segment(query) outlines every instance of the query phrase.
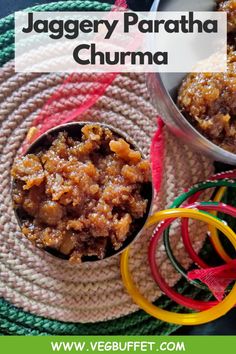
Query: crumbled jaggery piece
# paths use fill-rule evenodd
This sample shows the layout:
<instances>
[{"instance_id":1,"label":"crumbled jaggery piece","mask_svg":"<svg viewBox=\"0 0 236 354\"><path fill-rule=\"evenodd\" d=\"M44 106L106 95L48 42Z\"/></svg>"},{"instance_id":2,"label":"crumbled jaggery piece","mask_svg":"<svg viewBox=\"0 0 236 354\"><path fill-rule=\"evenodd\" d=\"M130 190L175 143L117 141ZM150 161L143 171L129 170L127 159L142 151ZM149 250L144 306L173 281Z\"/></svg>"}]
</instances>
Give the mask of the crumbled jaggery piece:
<instances>
[{"instance_id":1,"label":"crumbled jaggery piece","mask_svg":"<svg viewBox=\"0 0 236 354\"><path fill-rule=\"evenodd\" d=\"M30 154L16 160L12 168L11 173L14 178L25 182L23 189L29 189L33 187L34 186L39 186L44 180L44 171L39 157L35 155L31 154Z\"/></svg>"},{"instance_id":2,"label":"crumbled jaggery piece","mask_svg":"<svg viewBox=\"0 0 236 354\"><path fill-rule=\"evenodd\" d=\"M118 157L129 163L136 163L140 161L141 160L141 156L140 152L134 150L130 148L130 146L125 140L120 138L120 139L116 140L118 141L112 140L109 145L111 150L112 151L116 153Z\"/></svg>"},{"instance_id":3,"label":"crumbled jaggery piece","mask_svg":"<svg viewBox=\"0 0 236 354\"><path fill-rule=\"evenodd\" d=\"M44 198L43 191L44 191L43 186L35 187L35 186L31 188L28 193L24 193L22 201L22 204L24 209L28 214L32 216L36 216L39 210L39 208Z\"/></svg>"},{"instance_id":4,"label":"crumbled jaggery piece","mask_svg":"<svg viewBox=\"0 0 236 354\"><path fill-rule=\"evenodd\" d=\"M69 233L65 233L63 239L62 243L61 244L59 249L62 254L67 255L68 255L73 251L77 244L77 239L75 234Z\"/></svg>"},{"instance_id":5,"label":"crumbled jaggery piece","mask_svg":"<svg viewBox=\"0 0 236 354\"><path fill-rule=\"evenodd\" d=\"M38 216L37 216L40 221L41 222L50 225L57 225L58 223L62 218L63 217L64 211L65 208L55 201L47 200L47 201L40 203L38 212Z\"/></svg>"},{"instance_id":6,"label":"crumbled jaggery piece","mask_svg":"<svg viewBox=\"0 0 236 354\"><path fill-rule=\"evenodd\" d=\"M123 242L126 238L127 233L128 234L130 227L130 226L132 222L132 217L129 215L131 214L125 214L123 217L115 223L115 229L116 239L121 242L123 243Z\"/></svg>"}]
</instances>

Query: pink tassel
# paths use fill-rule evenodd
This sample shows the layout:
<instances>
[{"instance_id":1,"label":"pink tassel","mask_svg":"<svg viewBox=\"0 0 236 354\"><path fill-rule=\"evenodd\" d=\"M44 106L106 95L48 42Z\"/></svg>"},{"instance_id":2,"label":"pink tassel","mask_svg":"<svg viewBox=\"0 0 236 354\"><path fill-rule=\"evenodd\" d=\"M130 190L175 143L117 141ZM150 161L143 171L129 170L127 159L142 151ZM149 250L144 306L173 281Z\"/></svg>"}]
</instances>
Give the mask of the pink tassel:
<instances>
[{"instance_id":1,"label":"pink tassel","mask_svg":"<svg viewBox=\"0 0 236 354\"><path fill-rule=\"evenodd\" d=\"M154 135L153 139L152 139L150 155L151 156L152 174L153 183L156 193L160 190L161 186L163 171L163 166L164 146L164 142L163 138L162 129L164 124L160 118L158 118L157 122L158 128Z\"/></svg>"},{"instance_id":2,"label":"pink tassel","mask_svg":"<svg viewBox=\"0 0 236 354\"><path fill-rule=\"evenodd\" d=\"M236 260L229 263L222 266L211 268L203 269L199 269L188 272L188 279L193 280L198 279L207 285L215 297L218 301L222 301L226 289L231 282L236 280Z\"/></svg>"}]
</instances>

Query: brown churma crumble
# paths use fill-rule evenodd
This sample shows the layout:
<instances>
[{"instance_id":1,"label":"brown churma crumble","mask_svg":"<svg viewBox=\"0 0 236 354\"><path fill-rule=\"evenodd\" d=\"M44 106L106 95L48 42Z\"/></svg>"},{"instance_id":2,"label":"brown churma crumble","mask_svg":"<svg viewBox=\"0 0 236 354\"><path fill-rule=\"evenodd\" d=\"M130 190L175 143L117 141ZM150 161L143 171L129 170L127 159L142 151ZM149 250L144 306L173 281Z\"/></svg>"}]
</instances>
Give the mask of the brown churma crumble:
<instances>
[{"instance_id":1,"label":"brown churma crumble","mask_svg":"<svg viewBox=\"0 0 236 354\"><path fill-rule=\"evenodd\" d=\"M34 154L30 154L17 158L12 168L12 175L14 179L13 198L15 208L23 214L22 221L22 233L40 248L55 250L64 255L72 262L77 263L87 256L95 256L101 259L105 257L108 247L118 250L135 228L135 222L146 214L148 200L142 196L142 188L144 184L150 182L150 162L143 159L140 153L132 148L124 139L120 138L109 129L99 125L87 124L82 129L82 137L78 140L69 136L65 131L59 133L49 148Z\"/></svg>"},{"instance_id":2,"label":"brown churma crumble","mask_svg":"<svg viewBox=\"0 0 236 354\"><path fill-rule=\"evenodd\" d=\"M190 73L183 82L180 88L177 102L182 112L191 123L205 136L214 143L228 151L236 153L236 53L235 49L236 29L236 0L218 1L218 11L227 11L228 17L228 71L225 73Z\"/></svg>"}]
</instances>

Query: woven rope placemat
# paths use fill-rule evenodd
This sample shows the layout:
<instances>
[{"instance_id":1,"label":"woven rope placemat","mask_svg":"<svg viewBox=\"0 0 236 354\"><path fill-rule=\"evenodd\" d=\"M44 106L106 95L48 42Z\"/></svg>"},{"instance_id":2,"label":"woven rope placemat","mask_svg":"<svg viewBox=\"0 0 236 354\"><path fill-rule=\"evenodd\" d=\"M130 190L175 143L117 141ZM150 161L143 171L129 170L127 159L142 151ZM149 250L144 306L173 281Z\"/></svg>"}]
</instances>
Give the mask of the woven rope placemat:
<instances>
[{"instance_id":1,"label":"woven rope placemat","mask_svg":"<svg viewBox=\"0 0 236 354\"><path fill-rule=\"evenodd\" d=\"M40 112L45 102L60 85L64 82L66 75L50 74L18 74L14 72L14 62L9 62L1 68L0 77L0 174L0 211L1 215L0 236L0 296L16 306L37 315L66 322L90 323L115 319L132 313L138 310L124 289L119 273L119 257L103 261L98 264L83 264L74 268L66 262L53 258L35 247L20 234L12 208L10 192L10 168L31 123ZM144 75L136 74L123 74L118 76L97 103L84 114L79 117L81 120L102 121L124 130L133 138L148 157L152 137L157 128L156 123L157 113L149 101L149 96L146 88ZM179 142L164 128L163 133L164 144L163 169L164 173L161 188L155 200L155 208L160 209L167 207L183 187L187 187L200 180L207 178L214 171L211 161L190 151L188 147ZM145 233L132 247L130 267L135 280L142 293L152 302L162 295L151 277L147 261L147 247L150 234ZM0 309L4 323L13 321L30 315L15 309L3 300ZM163 274L167 275L169 284L174 285L178 279L166 257L162 246L160 246L158 255L162 268ZM179 240L180 236L179 230L176 226L172 231L172 245L178 258L188 267L189 261ZM193 223L191 227L196 249L200 249L205 237L205 226ZM77 107L82 100L87 90L80 89L80 94L70 96L70 108ZM80 85L85 88L90 79L91 74L85 74ZM81 2L74 1L73 10L81 10ZM62 88L73 93L74 82ZM45 320L32 316L30 322L41 323ZM66 6L72 2L53 3L53 6L64 3L62 10L67 10ZM62 107L66 102L62 99L56 103ZM6 24L7 32L11 31L8 18ZM92 329L91 323L89 333L99 333ZM43 10L51 9L49 3L48 8L44 5ZM6 48L12 47L9 41ZM137 317L143 318L139 311ZM69 324L60 324L63 328ZM9 311L9 319L5 317ZM150 317L145 315L148 322ZM4 25L1 20L0 27ZM3 40L0 44L5 45Z\"/></svg>"}]
</instances>

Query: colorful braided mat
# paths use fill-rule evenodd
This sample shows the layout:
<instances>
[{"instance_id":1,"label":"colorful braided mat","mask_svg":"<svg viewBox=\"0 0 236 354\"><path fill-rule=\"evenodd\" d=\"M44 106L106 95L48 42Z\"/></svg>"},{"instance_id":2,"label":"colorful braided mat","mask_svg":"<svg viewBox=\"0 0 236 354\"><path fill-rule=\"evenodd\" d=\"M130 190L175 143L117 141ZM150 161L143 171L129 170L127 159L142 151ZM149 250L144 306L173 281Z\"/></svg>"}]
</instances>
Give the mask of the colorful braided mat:
<instances>
[{"instance_id":1,"label":"colorful braided mat","mask_svg":"<svg viewBox=\"0 0 236 354\"><path fill-rule=\"evenodd\" d=\"M36 248L23 238L18 228L12 208L10 192L10 168L30 126L43 107L45 102L65 80L67 76L62 74L23 74L14 72L14 17L12 15L0 20L0 61L2 68L0 72L0 194L0 296L2 297L0 305L0 334L36 335L87 334L121 335L168 334L175 330L176 326L157 321L138 309L126 292L122 284L119 271L119 257L102 262L100 266L82 265L75 268L49 256ZM148 157L152 139L157 127L156 119L157 113L151 104L145 83L145 76L138 74L119 74L100 99L77 119L85 121L101 121L111 124L128 132ZM163 127L162 136L164 142L163 163L163 179L155 199L155 208L162 209L168 206L176 195L184 188L206 178L213 173L213 166L211 161L194 153L176 139ZM131 269L136 282L140 289L148 298L164 308L180 311L180 307L175 305L163 296L151 278L145 255L150 234L144 234L132 247ZM30 11L109 11L112 6L96 1L63 1L32 7ZM81 79L79 93L75 90L76 82L69 82L65 88L67 97L69 91L70 110L79 106L86 92L86 87L93 77L90 73ZM177 224L172 231L172 245L177 256L187 268L191 261L186 256L180 240L180 234ZM174 285L179 279L166 258L162 245L159 246L159 257L163 273L168 276L169 284ZM192 223L191 230L194 235L194 245L197 250L201 250L205 237L206 226ZM177 286L180 292L194 296L199 295L199 289L193 289L181 279ZM63 110L68 109L63 98L56 103Z\"/></svg>"}]
</instances>

